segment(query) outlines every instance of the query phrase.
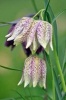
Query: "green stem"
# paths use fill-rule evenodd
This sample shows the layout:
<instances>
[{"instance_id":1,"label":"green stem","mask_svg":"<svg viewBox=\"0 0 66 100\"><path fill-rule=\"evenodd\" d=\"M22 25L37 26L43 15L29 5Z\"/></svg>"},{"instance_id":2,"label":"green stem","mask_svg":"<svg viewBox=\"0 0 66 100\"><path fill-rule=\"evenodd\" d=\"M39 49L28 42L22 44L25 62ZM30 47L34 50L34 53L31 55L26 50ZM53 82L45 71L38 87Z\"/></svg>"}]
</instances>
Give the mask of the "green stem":
<instances>
[{"instance_id":1,"label":"green stem","mask_svg":"<svg viewBox=\"0 0 66 100\"><path fill-rule=\"evenodd\" d=\"M33 17L34 18L41 12L42 12L46 9L42 9L38 11Z\"/></svg>"},{"instance_id":2,"label":"green stem","mask_svg":"<svg viewBox=\"0 0 66 100\"><path fill-rule=\"evenodd\" d=\"M52 80L53 92L53 100L57 100L55 98L55 85L54 78L53 69L51 65L52 74L53 80Z\"/></svg>"},{"instance_id":3,"label":"green stem","mask_svg":"<svg viewBox=\"0 0 66 100\"><path fill-rule=\"evenodd\" d=\"M55 86L54 77L52 65L50 59L50 57L48 56L51 69L52 73L52 85L53 89L52 87L53 91L53 100L57 100L55 98Z\"/></svg>"},{"instance_id":4,"label":"green stem","mask_svg":"<svg viewBox=\"0 0 66 100\"><path fill-rule=\"evenodd\" d=\"M54 53L55 57L58 70L58 72L59 72L62 85L64 92L66 92L66 88L64 79L61 68L59 60L57 54L56 50L54 50Z\"/></svg>"},{"instance_id":5,"label":"green stem","mask_svg":"<svg viewBox=\"0 0 66 100\"><path fill-rule=\"evenodd\" d=\"M56 98L57 100L61 100L62 96L60 86L58 80L57 74L56 73L55 68L53 68L53 72L55 84L56 90Z\"/></svg>"},{"instance_id":6,"label":"green stem","mask_svg":"<svg viewBox=\"0 0 66 100\"><path fill-rule=\"evenodd\" d=\"M42 10L40 14L42 21L43 19L43 11Z\"/></svg>"},{"instance_id":7,"label":"green stem","mask_svg":"<svg viewBox=\"0 0 66 100\"><path fill-rule=\"evenodd\" d=\"M52 75L52 81L53 93L53 100L57 100L55 98L55 84L54 79L53 68L51 62L50 57L48 56L51 69Z\"/></svg>"}]
</instances>

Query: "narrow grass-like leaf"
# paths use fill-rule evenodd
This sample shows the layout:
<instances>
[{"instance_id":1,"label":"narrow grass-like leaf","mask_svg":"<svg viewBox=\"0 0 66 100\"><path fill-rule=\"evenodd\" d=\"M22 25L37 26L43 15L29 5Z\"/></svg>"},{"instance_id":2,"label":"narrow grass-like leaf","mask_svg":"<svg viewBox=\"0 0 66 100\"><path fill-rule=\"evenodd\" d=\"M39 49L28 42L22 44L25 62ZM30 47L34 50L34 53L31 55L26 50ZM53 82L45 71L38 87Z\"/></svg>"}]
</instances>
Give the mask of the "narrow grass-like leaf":
<instances>
[{"instance_id":1,"label":"narrow grass-like leaf","mask_svg":"<svg viewBox=\"0 0 66 100\"><path fill-rule=\"evenodd\" d=\"M47 96L49 100L52 100L52 97L48 94L47 90L44 90L44 87L43 89ZM45 97L43 96L42 96L43 98Z\"/></svg>"},{"instance_id":2,"label":"narrow grass-like leaf","mask_svg":"<svg viewBox=\"0 0 66 100\"><path fill-rule=\"evenodd\" d=\"M66 49L65 52L63 60L62 70L63 72L65 68L66 58Z\"/></svg>"},{"instance_id":3,"label":"narrow grass-like leaf","mask_svg":"<svg viewBox=\"0 0 66 100\"><path fill-rule=\"evenodd\" d=\"M57 69L59 73L61 81L62 87L63 87L63 91L66 92L66 87L64 78L60 64L58 56L56 50L54 48L54 54L56 61L55 59L56 63Z\"/></svg>"},{"instance_id":4,"label":"narrow grass-like leaf","mask_svg":"<svg viewBox=\"0 0 66 100\"><path fill-rule=\"evenodd\" d=\"M53 26L54 34L56 43L56 47L57 53L58 55L58 42L57 29L57 25L56 21L54 21ZM51 20L53 20L55 17L53 12L49 4L48 8L48 12L49 12L51 16ZM47 3L48 5L48 0L44 0L44 5L46 10Z\"/></svg>"},{"instance_id":5,"label":"narrow grass-like leaf","mask_svg":"<svg viewBox=\"0 0 66 100\"><path fill-rule=\"evenodd\" d=\"M10 70L19 71L23 71L20 69L11 68L0 65L1 68L4 68Z\"/></svg>"},{"instance_id":6,"label":"narrow grass-like leaf","mask_svg":"<svg viewBox=\"0 0 66 100\"><path fill-rule=\"evenodd\" d=\"M3 27L4 26L16 24L16 22L0 22L0 27Z\"/></svg>"},{"instance_id":7,"label":"narrow grass-like leaf","mask_svg":"<svg viewBox=\"0 0 66 100\"><path fill-rule=\"evenodd\" d=\"M50 0L48 0L46 7L46 10L45 11L47 12L49 6Z\"/></svg>"},{"instance_id":8,"label":"narrow grass-like leaf","mask_svg":"<svg viewBox=\"0 0 66 100\"><path fill-rule=\"evenodd\" d=\"M21 97L23 100L27 100L16 90L11 90L15 92L19 95L20 99Z\"/></svg>"},{"instance_id":9,"label":"narrow grass-like leaf","mask_svg":"<svg viewBox=\"0 0 66 100\"><path fill-rule=\"evenodd\" d=\"M52 75L52 94L53 98L51 96L50 99L53 100L55 100L55 87L54 78L52 65L50 59L49 55L44 51L43 50L44 59L46 59L46 61L50 67ZM47 92L47 94L48 94L48 93ZM52 98L52 99L51 99L51 98Z\"/></svg>"},{"instance_id":10,"label":"narrow grass-like leaf","mask_svg":"<svg viewBox=\"0 0 66 100\"><path fill-rule=\"evenodd\" d=\"M46 15L44 17L44 21L49 21L47 22L51 23L51 19L50 14L51 13L47 12L43 14Z\"/></svg>"},{"instance_id":11,"label":"narrow grass-like leaf","mask_svg":"<svg viewBox=\"0 0 66 100\"><path fill-rule=\"evenodd\" d=\"M66 94L65 92L61 100L66 100Z\"/></svg>"},{"instance_id":12,"label":"narrow grass-like leaf","mask_svg":"<svg viewBox=\"0 0 66 100\"><path fill-rule=\"evenodd\" d=\"M65 8L64 10L57 15L52 21L53 24L59 16L60 17L66 10Z\"/></svg>"},{"instance_id":13,"label":"narrow grass-like leaf","mask_svg":"<svg viewBox=\"0 0 66 100\"><path fill-rule=\"evenodd\" d=\"M50 1L51 0L49 0L47 4L46 5L44 15L44 19L46 22L47 12L48 8Z\"/></svg>"},{"instance_id":14,"label":"narrow grass-like leaf","mask_svg":"<svg viewBox=\"0 0 66 100\"><path fill-rule=\"evenodd\" d=\"M55 86L56 90L59 100L61 100L62 97L60 88L58 82L57 76L54 68L53 67L53 71L55 83L56 88Z\"/></svg>"},{"instance_id":15,"label":"narrow grass-like leaf","mask_svg":"<svg viewBox=\"0 0 66 100\"><path fill-rule=\"evenodd\" d=\"M38 11L37 7L35 1L35 0L31 0L34 8L37 13Z\"/></svg>"},{"instance_id":16,"label":"narrow grass-like leaf","mask_svg":"<svg viewBox=\"0 0 66 100\"><path fill-rule=\"evenodd\" d=\"M0 27L6 26L10 24L0 24Z\"/></svg>"},{"instance_id":17,"label":"narrow grass-like leaf","mask_svg":"<svg viewBox=\"0 0 66 100\"><path fill-rule=\"evenodd\" d=\"M50 14L49 12L45 13L47 14L47 19L49 23L51 23L51 19Z\"/></svg>"},{"instance_id":18,"label":"narrow grass-like leaf","mask_svg":"<svg viewBox=\"0 0 66 100\"><path fill-rule=\"evenodd\" d=\"M55 100L55 87L54 78L52 66L50 60L49 55L45 54L49 65L50 65L51 70L52 74L52 83L53 95L53 99ZM50 0L49 0L47 5L46 10L44 14L44 21L45 19L47 22L47 19L50 24L51 22L51 18L49 12L47 12L48 7L50 2Z\"/></svg>"},{"instance_id":19,"label":"narrow grass-like leaf","mask_svg":"<svg viewBox=\"0 0 66 100\"><path fill-rule=\"evenodd\" d=\"M33 100L31 92L29 88L28 89L28 90L30 94L31 100Z\"/></svg>"},{"instance_id":20,"label":"narrow grass-like leaf","mask_svg":"<svg viewBox=\"0 0 66 100\"><path fill-rule=\"evenodd\" d=\"M0 99L1 100L17 100L14 98L3 98L5 99Z\"/></svg>"},{"instance_id":21,"label":"narrow grass-like leaf","mask_svg":"<svg viewBox=\"0 0 66 100\"><path fill-rule=\"evenodd\" d=\"M20 19L10 22L0 22L0 27L8 25L12 25L17 23Z\"/></svg>"},{"instance_id":22,"label":"narrow grass-like leaf","mask_svg":"<svg viewBox=\"0 0 66 100\"><path fill-rule=\"evenodd\" d=\"M65 78L66 76L66 62L64 65L64 71L63 72Z\"/></svg>"}]
</instances>

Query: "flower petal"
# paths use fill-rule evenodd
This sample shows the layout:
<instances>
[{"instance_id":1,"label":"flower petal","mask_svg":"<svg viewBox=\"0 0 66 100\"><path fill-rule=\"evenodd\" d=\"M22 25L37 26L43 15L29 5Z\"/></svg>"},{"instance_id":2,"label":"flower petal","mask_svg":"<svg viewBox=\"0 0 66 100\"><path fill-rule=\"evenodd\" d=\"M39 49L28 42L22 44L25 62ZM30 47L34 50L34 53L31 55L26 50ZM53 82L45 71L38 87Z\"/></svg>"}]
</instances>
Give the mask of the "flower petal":
<instances>
[{"instance_id":1,"label":"flower petal","mask_svg":"<svg viewBox=\"0 0 66 100\"><path fill-rule=\"evenodd\" d=\"M43 87L46 88L46 64L44 60L41 60L42 73L42 79Z\"/></svg>"},{"instance_id":2,"label":"flower petal","mask_svg":"<svg viewBox=\"0 0 66 100\"><path fill-rule=\"evenodd\" d=\"M37 44L36 37L34 37L33 44L33 50L36 51L37 49Z\"/></svg>"},{"instance_id":3,"label":"flower petal","mask_svg":"<svg viewBox=\"0 0 66 100\"><path fill-rule=\"evenodd\" d=\"M53 49L52 38L52 26L49 28L51 28L50 33L50 43L49 43L52 51Z\"/></svg>"},{"instance_id":4,"label":"flower petal","mask_svg":"<svg viewBox=\"0 0 66 100\"><path fill-rule=\"evenodd\" d=\"M45 21L40 21L40 22L37 29L37 35L38 41L44 49L45 47L46 49L47 44L49 43L51 30L51 24Z\"/></svg>"},{"instance_id":5,"label":"flower petal","mask_svg":"<svg viewBox=\"0 0 66 100\"><path fill-rule=\"evenodd\" d=\"M31 77L31 68L30 70L32 58L31 56L29 57L25 60L25 64L24 73L24 82L25 80L24 87L25 87L30 83Z\"/></svg>"},{"instance_id":6,"label":"flower petal","mask_svg":"<svg viewBox=\"0 0 66 100\"><path fill-rule=\"evenodd\" d=\"M24 79L23 74L18 84L19 85L21 85L23 83Z\"/></svg>"},{"instance_id":7,"label":"flower petal","mask_svg":"<svg viewBox=\"0 0 66 100\"><path fill-rule=\"evenodd\" d=\"M39 83L40 86L46 88L46 66L45 61L41 59L36 56L32 56L28 57L25 61L25 67L24 68L22 77L19 83L17 84L20 85L24 80L24 87L25 87L29 84L33 84L33 87L37 87L35 86Z\"/></svg>"},{"instance_id":8,"label":"flower petal","mask_svg":"<svg viewBox=\"0 0 66 100\"><path fill-rule=\"evenodd\" d=\"M43 21L41 21L38 26L37 31L37 35L38 41L41 45L42 47L46 48L45 35L44 37L45 29L45 23L44 25Z\"/></svg>"},{"instance_id":9,"label":"flower petal","mask_svg":"<svg viewBox=\"0 0 66 100\"><path fill-rule=\"evenodd\" d=\"M30 47L30 49L33 55L35 53L39 46L39 44L38 44L36 36L35 35L33 42Z\"/></svg>"},{"instance_id":10,"label":"flower petal","mask_svg":"<svg viewBox=\"0 0 66 100\"><path fill-rule=\"evenodd\" d=\"M21 35L22 30L24 33L25 29L26 28L27 28L30 21L30 18L28 17L23 17L16 25L13 31L13 35L9 38L8 37L8 41L9 41L16 38L16 35L17 37L20 33ZM24 27L25 27L25 28L24 29Z\"/></svg>"},{"instance_id":11,"label":"flower petal","mask_svg":"<svg viewBox=\"0 0 66 100\"><path fill-rule=\"evenodd\" d=\"M34 57L34 61L33 59L34 63L32 75L33 85L33 87L37 87L36 86L40 78L41 73L40 69L41 70L39 63L40 59L38 57Z\"/></svg>"},{"instance_id":12,"label":"flower petal","mask_svg":"<svg viewBox=\"0 0 66 100\"><path fill-rule=\"evenodd\" d=\"M12 32L11 32L4 37L8 37L6 38L10 37L12 34Z\"/></svg>"},{"instance_id":13,"label":"flower petal","mask_svg":"<svg viewBox=\"0 0 66 100\"><path fill-rule=\"evenodd\" d=\"M33 21L33 20L34 19L30 18L25 25L22 32L14 39L14 43L17 44L15 43L19 42L22 43L20 42L25 42L29 33L29 30Z\"/></svg>"},{"instance_id":14,"label":"flower petal","mask_svg":"<svg viewBox=\"0 0 66 100\"><path fill-rule=\"evenodd\" d=\"M30 31L28 36L27 39L27 43L26 48L28 48L30 46L34 39L35 35L38 25L39 21L34 21L32 25L30 30L28 31Z\"/></svg>"}]
</instances>

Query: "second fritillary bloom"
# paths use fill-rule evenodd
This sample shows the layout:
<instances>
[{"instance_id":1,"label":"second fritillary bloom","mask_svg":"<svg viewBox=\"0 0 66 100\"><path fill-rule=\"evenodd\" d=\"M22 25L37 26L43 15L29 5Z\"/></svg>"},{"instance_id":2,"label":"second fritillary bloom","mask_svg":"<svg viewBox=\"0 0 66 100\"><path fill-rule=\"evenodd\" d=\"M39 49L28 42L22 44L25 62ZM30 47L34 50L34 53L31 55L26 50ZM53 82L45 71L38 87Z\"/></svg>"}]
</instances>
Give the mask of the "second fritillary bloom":
<instances>
[{"instance_id":1,"label":"second fritillary bloom","mask_svg":"<svg viewBox=\"0 0 66 100\"><path fill-rule=\"evenodd\" d=\"M39 58L36 56L31 56L29 57L25 60L25 62L24 67L21 79L19 83L17 84L19 85L23 83L24 81L24 87L25 87L29 84L34 86L32 87L36 87L37 84L41 85L39 86L42 87L46 88L46 64L44 60L40 58Z\"/></svg>"}]
</instances>

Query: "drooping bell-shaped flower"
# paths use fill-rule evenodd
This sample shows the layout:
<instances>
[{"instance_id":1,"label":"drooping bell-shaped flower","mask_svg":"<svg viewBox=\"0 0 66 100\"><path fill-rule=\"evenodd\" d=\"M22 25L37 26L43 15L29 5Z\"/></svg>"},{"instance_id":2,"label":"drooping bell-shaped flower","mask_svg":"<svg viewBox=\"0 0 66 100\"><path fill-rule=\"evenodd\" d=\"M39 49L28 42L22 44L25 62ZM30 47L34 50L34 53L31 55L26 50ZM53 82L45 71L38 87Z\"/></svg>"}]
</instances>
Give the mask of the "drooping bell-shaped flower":
<instances>
[{"instance_id":1,"label":"drooping bell-shaped flower","mask_svg":"<svg viewBox=\"0 0 66 100\"><path fill-rule=\"evenodd\" d=\"M25 42L21 42L21 44L23 48L26 55L28 56L32 53L31 52L30 48L26 48L26 40ZM8 37L13 31L15 27L19 20L22 20L20 19L15 21L14 21L9 30L7 36L6 34L7 39ZM14 39L9 41L6 40L5 42L5 46L10 47L11 47L11 49L12 51L15 46L14 43ZM36 52L38 54L44 49L40 46L39 47ZM30 15L29 17L33 16L34 15Z\"/></svg>"},{"instance_id":2,"label":"drooping bell-shaped flower","mask_svg":"<svg viewBox=\"0 0 66 100\"><path fill-rule=\"evenodd\" d=\"M7 41L14 40L14 44L16 44L16 45L23 42L26 42L26 49L30 47L32 50L37 51L37 50L40 45L46 50L47 47L51 47L52 51L53 50L52 41L52 25L49 23L45 21L39 20L35 20L32 18L27 17L23 17L16 25L16 28L15 26L13 33L12 31L11 35L7 36L9 35L5 36L8 38Z\"/></svg>"},{"instance_id":3,"label":"drooping bell-shaped flower","mask_svg":"<svg viewBox=\"0 0 66 100\"><path fill-rule=\"evenodd\" d=\"M19 85L23 83L24 81L24 87L25 87L29 84L34 86L32 87L36 87L37 83L38 84L42 87L46 88L46 64L44 60L40 58L39 58L36 56L31 56L29 57L25 60L25 62L24 67L21 79L19 83L17 84Z\"/></svg>"},{"instance_id":4,"label":"drooping bell-shaped flower","mask_svg":"<svg viewBox=\"0 0 66 100\"><path fill-rule=\"evenodd\" d=\"M49 23L45 21L40 21L40 22L37 29L37 35L38 41L43 48L46 48L48 44L49 46L50 44L50 46L53 51L52 40L52 25Z\"/></svg>"},{"instance_id":5,"label":"drooping bell-shaped flower","mask_svg":"<svg viewBox=\"0 0 66 100\"><path fill-rule=\"evenodd\" d=\"M32 24L33 20L32 18L29 18L29 17L23 17L16 25L13 31L11 32L11 34L5 36L8 38L7 41L14 40L17 36L20 35L20 39L22 40L22 42L25 41L26 38L27 36L27 34L26 34L30 27L31 27L31 24ZM21 37L23 38L21 39ZM20 42L21 42L21 41Z\"/></svg>"},{"instance_id":6,"label":"drooping bell-shaped flower","mask_svg":"<svg viewBox=\"0 0 66 100\"><path fill-rule=\"evenodd\" d=\"M35 50L36 49L38 44L39 44L40 44L45 50L48 45L49 45L53 51L52 40L52 25L49 23L45 21L39 20L38 21L34 20L34 21L29 32L27 39L27 43L26 48L31 47L29 46L33 45L33 50ZM38 40L38 43L37 42Z\"/></svg>"}]
</instances>

